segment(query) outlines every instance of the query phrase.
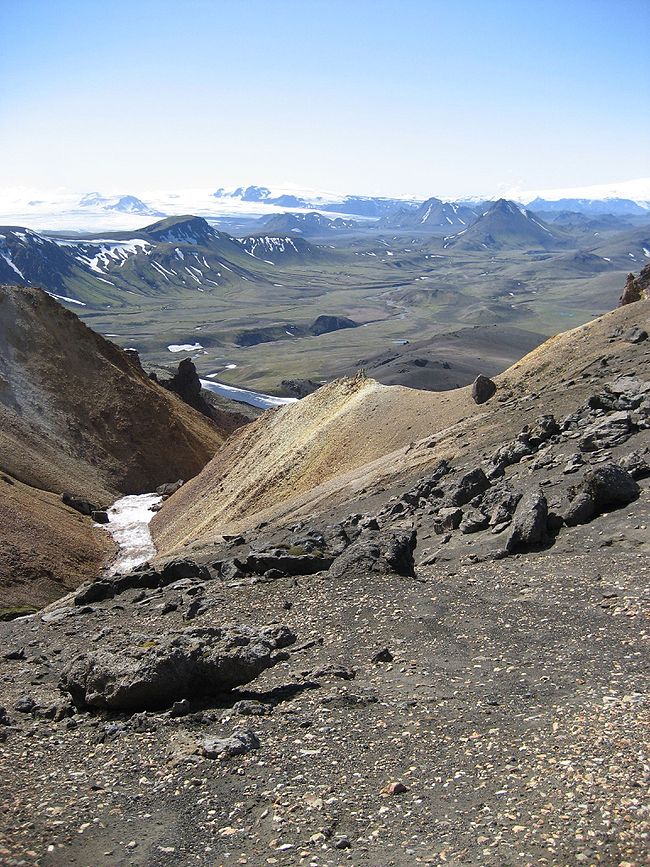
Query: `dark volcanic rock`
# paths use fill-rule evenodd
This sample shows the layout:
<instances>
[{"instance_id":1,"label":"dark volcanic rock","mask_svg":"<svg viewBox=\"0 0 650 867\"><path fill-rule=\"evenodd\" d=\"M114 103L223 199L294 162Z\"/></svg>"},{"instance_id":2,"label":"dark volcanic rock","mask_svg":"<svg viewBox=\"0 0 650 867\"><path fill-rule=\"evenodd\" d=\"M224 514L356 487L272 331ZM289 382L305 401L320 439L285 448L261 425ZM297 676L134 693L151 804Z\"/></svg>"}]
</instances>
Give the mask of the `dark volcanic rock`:
<instances>
[{"instance_id":1,"label":"dark volcanic rock","mask_svg":"<svg viewBox=\"0 0 650 867\"><path fill-rule=\"evenodd\" d=\"M464 534L471 534L482 531L487 528L490 522L490 517L479 510L471 510L466 513L460 525L461 532Z\"/></svg>"},{"instance_id":2,"label":"dark volcanic rock","mask_svg":"<svg viewBox=\"0 0 650 867\"><path fill-rule=\"evenodd\" d=\"M547 533L547 524L548 508L546 499L541 491L535 491L521 498L517 507L509 536L506 542L506 550L511 553L522 552L538 547L545 541Z\"/></svg>"},{"instance_id":3,"label":"dark volcanic rock","mask_svg":"<svg viewBox=\"0 0 650 867\"><path fill-rule=\"evenodd\" d=\"M645 330L638 327L634 327L624 334L623 339L625 341L632 344L638 344L643 342L648 339L648 332Z\"/></svg>"},{"instance_id":4,"label":"dark volcanic rock","mask_svg":"<svg viewBox=\"0 0 650 867\"><path fill-rule=\"evenodd\" d=\"M309 330L312 335L316 336L347 328L356 328L360 324L349 318L344 316L325 315L321 315L310 325Z\"/></svg>"},{"instance_id":5,"label":"dark volcanic rock","mask_svg":"<svg viewBox=\"0 0 650 867\"><path fill-rule=\"evenodd\" d=\"M60 688L69 693L76 706L82 708L87 706L120 710L144 710L166 708L183 699L192 699L227 691L253 680L266 669L287 657L277 651L295 642L295 636L285 627L278 626L259 629L243 627L188 629L178 633L156 637L138 644L126 641L85 655L74 661L62 672Z\"/></svg>"},{"instance_id":6,"label":"dark volcanic rock","mask_svg":"<svg viewBox=\"0 0 650 867\"><path fill-rule=\"evenodd\" d=\"M458 482L450 489L446 498L453 506L462 506L468 503L477 496L487 490L490 486L490 482L481 468L476 468L462 476Z\"/></svg>"},{"instance_id":7,"label":"dark volcanic rock","mask_svg":"<svg viewBox=\"0 0 650 867\"><path fill-rule=\"evenodd\" d=\"M631 436L635 429L630 413L625 411L613 413L589 427L580 441L579 446L582 451L589 452L604 448L612 448L624 442Z\"/></svg>"},{"instance_id":8,"label":"dark volcanic rock","mask_svg":"<svg viewBox=\"0 0 650 867\"><path fill-rule=\"evenodd\" d=\"M309 379L289 379L281 381L281 386L287 395L301 399L314 392L321 387L321 384Z\"/></svg>"},{"instance_id":9,"label":"dark volcanic rock","mask_svg":"<svg viewBox=\"0 0 650 867\"><path fill-rule=\"evenodd\" d=\"M214 418L213 409L201 395L201 383L195 365L189 357L179 363L176 375L168 380L160 380L159 384L178 395L184 402L209 418Z\"/></svg>"},{"instance_id":10,"label":"dark volcanic rock","mask_svg":"<svg viewBox=\"0 0 650 867\"><path fill-rule=\"evenodd\" d=\"M528 436L528 442L535 448L539 448L539 446L548 441L552 436L557 435L560 431L560 427L552 414L546 414L539 417L533 426L529 430L524 429Z\"/></svg>"},{"instance_id":11,"label":"dark volcanic rock","mask_svg":"<svg viewBox=\"0 0 650 867\"><path fill-rule=\"evenodd\" d=\"M155 569L145 564L128 573L98 580L82 586L74 599L75 605L81 606L103 601L114 597L130 589L152 589L166 586L177 580L188 579L210 580L211 574L207 567L199 564L188 558L181 558L168 561L160 569Z\"/></svg>"},{"instance_id":12,"label":"dark volcanic rock","mask_svg":"<svg viewBox=\"0 0 650 867\"><path fill-rule=\"evenodd\" d=\"M591 496L586 493L581 493L574 497L565 512L564 517L564 523L570 527L588 523L595 515L595 505Z\"/></svg>"},{"instance_id":13,"label":"dark volcanic rock","mask_svg":"<svg viewBox=\"0 0 650 867\"><path fill-rule=\"evenodd\" d=\"M160 486L156 489L156 493L164 497L169 497L178 490L185 483L181 478L175 482L171 483L166 483Z\"/></svg>"},{"instance_id":14,"label":"dark volcanic rock","mask_svg":"<svg viewBox=\"0 0 650 867\"><path fill-rule=\"evenodd\" d=\"M629 272L623 292L619 300L619 306L623 306L648 298L650 294L650 265L646 265L637 277L632 273Z\"/></svg>"},{"instance_id":15,"label":"dark volcanic rock","mask_svg":"<svg viewBox=\"0 0 650 867\"><path fill-rule=\"evenodd\" d=\"M619 461L618 465L628 472L632 478L636 480L650 475L650 466L643 456L639 452L633 451Z\"/></svg>"},{"instance_id":16,"label":"dark volcanic rock","mask_svg":"<svg viewBox=\"0 0 650 867\"><path fill-rule=\"evenodd\" d=\"M390 531L366 531L337 558L330 570L332 576L339 576L348 571L393 572L403 576L414 576L413 552L417 543L417 536L415 530L392 530Z\"/></svg>"},{"instance_id":17,"label":"dark volcanic rock","mask_svg":"<svg viewBox=\"0 0 650 867\"><path fill-rule=\"evenodd\" d=\"M86 499L74 496L68 493L63 493L60 498L64 504L74 509L80 513L87 516L91 516L93 512L100 511L99 507Z\"/></svg>"},{"instance_id":18,"label":"dark volcanic rock","mask_svg":"<svg viewBox=\"0 0 650 867\"><path fill-rule=\"evenodd\" d=\"M496 392L496 385L491 379L479 373L472 385L472 398L476 404L482 404L491 398Z\"/></svg>"},{"instance_id":19,"label":"dark volcanic rock","mask_svg":"<svg viewBox=\"0 0 650 867\"><path fill-rule=\"evenodd\" d=\"M246 558L241 560L235 559L234 564L245 573L263 574L270 570L275 570L281 575L308 575L328 569L333 561L333 557L324 555L319 552L298 555L269 553L252 553Z\"/></svg>"},{"instance_id":20,"label":"dark volcanic rock","mask_svg":"<svg viewBox=\"0 0 650 867\"><path fill-rule=\"evenodd\" d=\"M457 529L460 525L463 518L463 512L461 508L457 507L446 507L439 510L433 525L436 533L440 535L447 531Z\"/></svg>"},{"instance_id":21,"label":"dark volcanic rock","mask_svg":"<svg viewBox=\"0 0 650 867\"><path fill-rule=\"evenodd\" d=\"M565 523L569 526L586 523L606 510L623 506L634 500L638 497L640 490L639 486L630 473L617 464L613 463L606 463L587 472L580 485L576 488L574 496L565 515Z\"/></svg>"}]
</instances>

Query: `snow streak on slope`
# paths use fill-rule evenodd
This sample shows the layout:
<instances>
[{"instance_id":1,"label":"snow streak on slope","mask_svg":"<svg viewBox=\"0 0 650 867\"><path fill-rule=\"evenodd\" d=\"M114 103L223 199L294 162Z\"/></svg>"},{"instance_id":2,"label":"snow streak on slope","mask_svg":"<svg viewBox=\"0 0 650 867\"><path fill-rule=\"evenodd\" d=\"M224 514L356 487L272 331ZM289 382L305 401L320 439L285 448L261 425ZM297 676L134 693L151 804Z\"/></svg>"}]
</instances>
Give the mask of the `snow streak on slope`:
<instances>
[{"instance_id":1,"label":"snow streak on slope","mask_svg":"<svg viewBox=\"0 0 650 867\"><path fill-rule=\"evenodd\" d=\"M155 514L150 507L163 501L161 495L147 494L126 496L116 501L108 511L109 523L101 526L108 531L118 545L120 550L108 573L113 574L127 572L155 555L156 551L149 528L149 524Z\"/></svg>"},{"instance_id":2,"label":"snow streak on slope","mask_svg":"<svg viewBox=\"0 0 650 867\"><path fill-rule=\"evenodd\" d=\"M243 402L264 410L297 402L297 398L287 398L277 397L227 385L209 380L201 379L201 385L205 389L226 398L239 402Z\"/></svg>"}]
</instances>

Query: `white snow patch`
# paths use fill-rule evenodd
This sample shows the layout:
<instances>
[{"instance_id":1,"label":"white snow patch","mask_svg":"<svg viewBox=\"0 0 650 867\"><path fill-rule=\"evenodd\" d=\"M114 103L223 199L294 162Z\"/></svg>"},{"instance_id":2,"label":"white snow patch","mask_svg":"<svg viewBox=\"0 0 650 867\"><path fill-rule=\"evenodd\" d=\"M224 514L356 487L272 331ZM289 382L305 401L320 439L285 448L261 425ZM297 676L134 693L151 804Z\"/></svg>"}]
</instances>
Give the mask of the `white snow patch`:
<instances>
[{"instance_id":1,"label":"white snow patch","mask_svg":"<svg viewBox=\"0 0 650 867\"><path fill-rule=\"evenodd\" d=\"M116 501L108 511L109 523L98 525L110 533L120 549L115 560L109 569L109 575L127 572L155 555L156 551L149 528L149 523L155 514L150 507L160 502L162 497L154 493L126 496Z\"/></svg>"},{"instance_id":2,"label":"white snow patch","mask_svg":"<svg viewBox=\"0 0 650 867\"><path fill-rule=\"evenodd\" d=\"M198 342L193 344L176 344L168 345L168 351L173 352L171 353L197 351L203 349L202 345Z\"/></svg>"},{"instance_id":3,"label":"white snow patch","mask_svg":"<svg viewBox=\"0 0 650 867\"><path fill-rule=\"evenodd\" d=\"M429 205L429 206L426 212L422 218L420 222L425 223L429 216L431 212L433 205Z\"/></svg>"},{"instance_id":4,"label":"white snow patch","mask_svg":"<svg viewBox=\"0 0 650 867\"><path fill-rule=\"evenodd\" d=\"M19 269L13 262L9 254L1 253L0 254L7 263L21 278L21 279L25 280L23 273Z\"/></svg>"},{"instance_id":5,"label":"white snow patch","mask_svg":"<svg viewBox=\"0 0 650 867\"><path fill-rule=\"evenodd\" d=\"M77 248L76 260L85 265L95 272L102 274L111 264L111 259L119 264L121 268L132 255L140 253L147 255L151 252L151 244L145 240L136 238L131 240L117 241L104 239L90 240L53 239L58 246Z\"/></svg>"},{"instance_id":6,"label":"white snow patch","mask_svg":"<svg viewBox=\"0 0 650 867\"><path fill-rule=\"evenodd\" d=\"M45 290L47 294L59 301L61 301L79 305L82 306L86 306L86 304L76 299L71 298L64 296L59 295ZM108 336L119 336L117 335L105 335Z\"/></svg>"},{"instance_id":7,"label":"white snow patch","mask_svg":"<svg viewBox=\"0 0 650 867\"><path fill-rule=\"evenodd\" d=\"M157 270L166 281L169 282L169 276L165 273L164 269L155 262L153 261L152 260L151 264L154 269Z\"/></svg>"},{"instance_id":8,"label":"white snow patch","mask_svg":"<svg viewBox=\"0 0 650 867\"><path fill-rule=\"evenodd\" d=\"M243 402L264 410L296 402L297 398L285 398L268 395L219 383L201 379L201 386L206 389L222 396L238 402Z\"/></svg>"}]
</instances>

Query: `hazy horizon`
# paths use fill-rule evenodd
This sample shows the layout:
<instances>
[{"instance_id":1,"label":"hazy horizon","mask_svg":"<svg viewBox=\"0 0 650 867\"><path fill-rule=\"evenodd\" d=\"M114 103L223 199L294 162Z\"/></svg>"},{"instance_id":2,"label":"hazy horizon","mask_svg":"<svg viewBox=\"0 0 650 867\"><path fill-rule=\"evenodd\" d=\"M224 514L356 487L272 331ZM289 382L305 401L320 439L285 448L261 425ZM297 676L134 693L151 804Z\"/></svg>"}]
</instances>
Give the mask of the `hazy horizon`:
<instances>
[{"instance_id":1,"label":"hazy horizon","mask_svg":"<svg viewBox=\"0 0 650 867\"><path fill-rule=\"evenodd\" d=\"M0 112L4 159L0 187L116 192L254 184L300 187L370 195L459 197L522 190L588 186L650 176L650 117L639 109L639 95L650 81L650 62L644 45L650 22L650 5L639 1L559 3L470 2L454 8L440 2L298 2L287 0L271 5L253 0L236 4L190 0L181 11L168 0L112 3L109 11L100 3L63 0L55 5L37 1L1 6L0 22L5 38L0 70L4 84Z\"/></svg>"}]
</instances>

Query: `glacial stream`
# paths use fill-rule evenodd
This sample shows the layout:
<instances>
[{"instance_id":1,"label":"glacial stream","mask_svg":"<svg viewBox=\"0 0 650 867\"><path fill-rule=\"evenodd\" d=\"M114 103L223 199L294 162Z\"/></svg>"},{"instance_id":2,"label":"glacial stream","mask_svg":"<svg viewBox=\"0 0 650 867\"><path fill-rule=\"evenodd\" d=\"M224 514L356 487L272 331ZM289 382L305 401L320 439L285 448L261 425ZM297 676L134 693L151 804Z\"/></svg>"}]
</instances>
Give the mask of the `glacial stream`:
<instances>
[{"instance_id":1,"label":"glacial stream","mask_svg":"<svg viewBox=\"0 0 650 867\"><path fill-rule=\"evenodd\" d=\"M156 551L149 528L149 524L155 513L149 507L162 501L162 497L154 493L126 496L118 500L108 510L109 524L96 525L107 531L112 537L119 547L116 558L109 568L108 573L112 575L127 572L155 555Z\"/></svg>"}]
</instances>

